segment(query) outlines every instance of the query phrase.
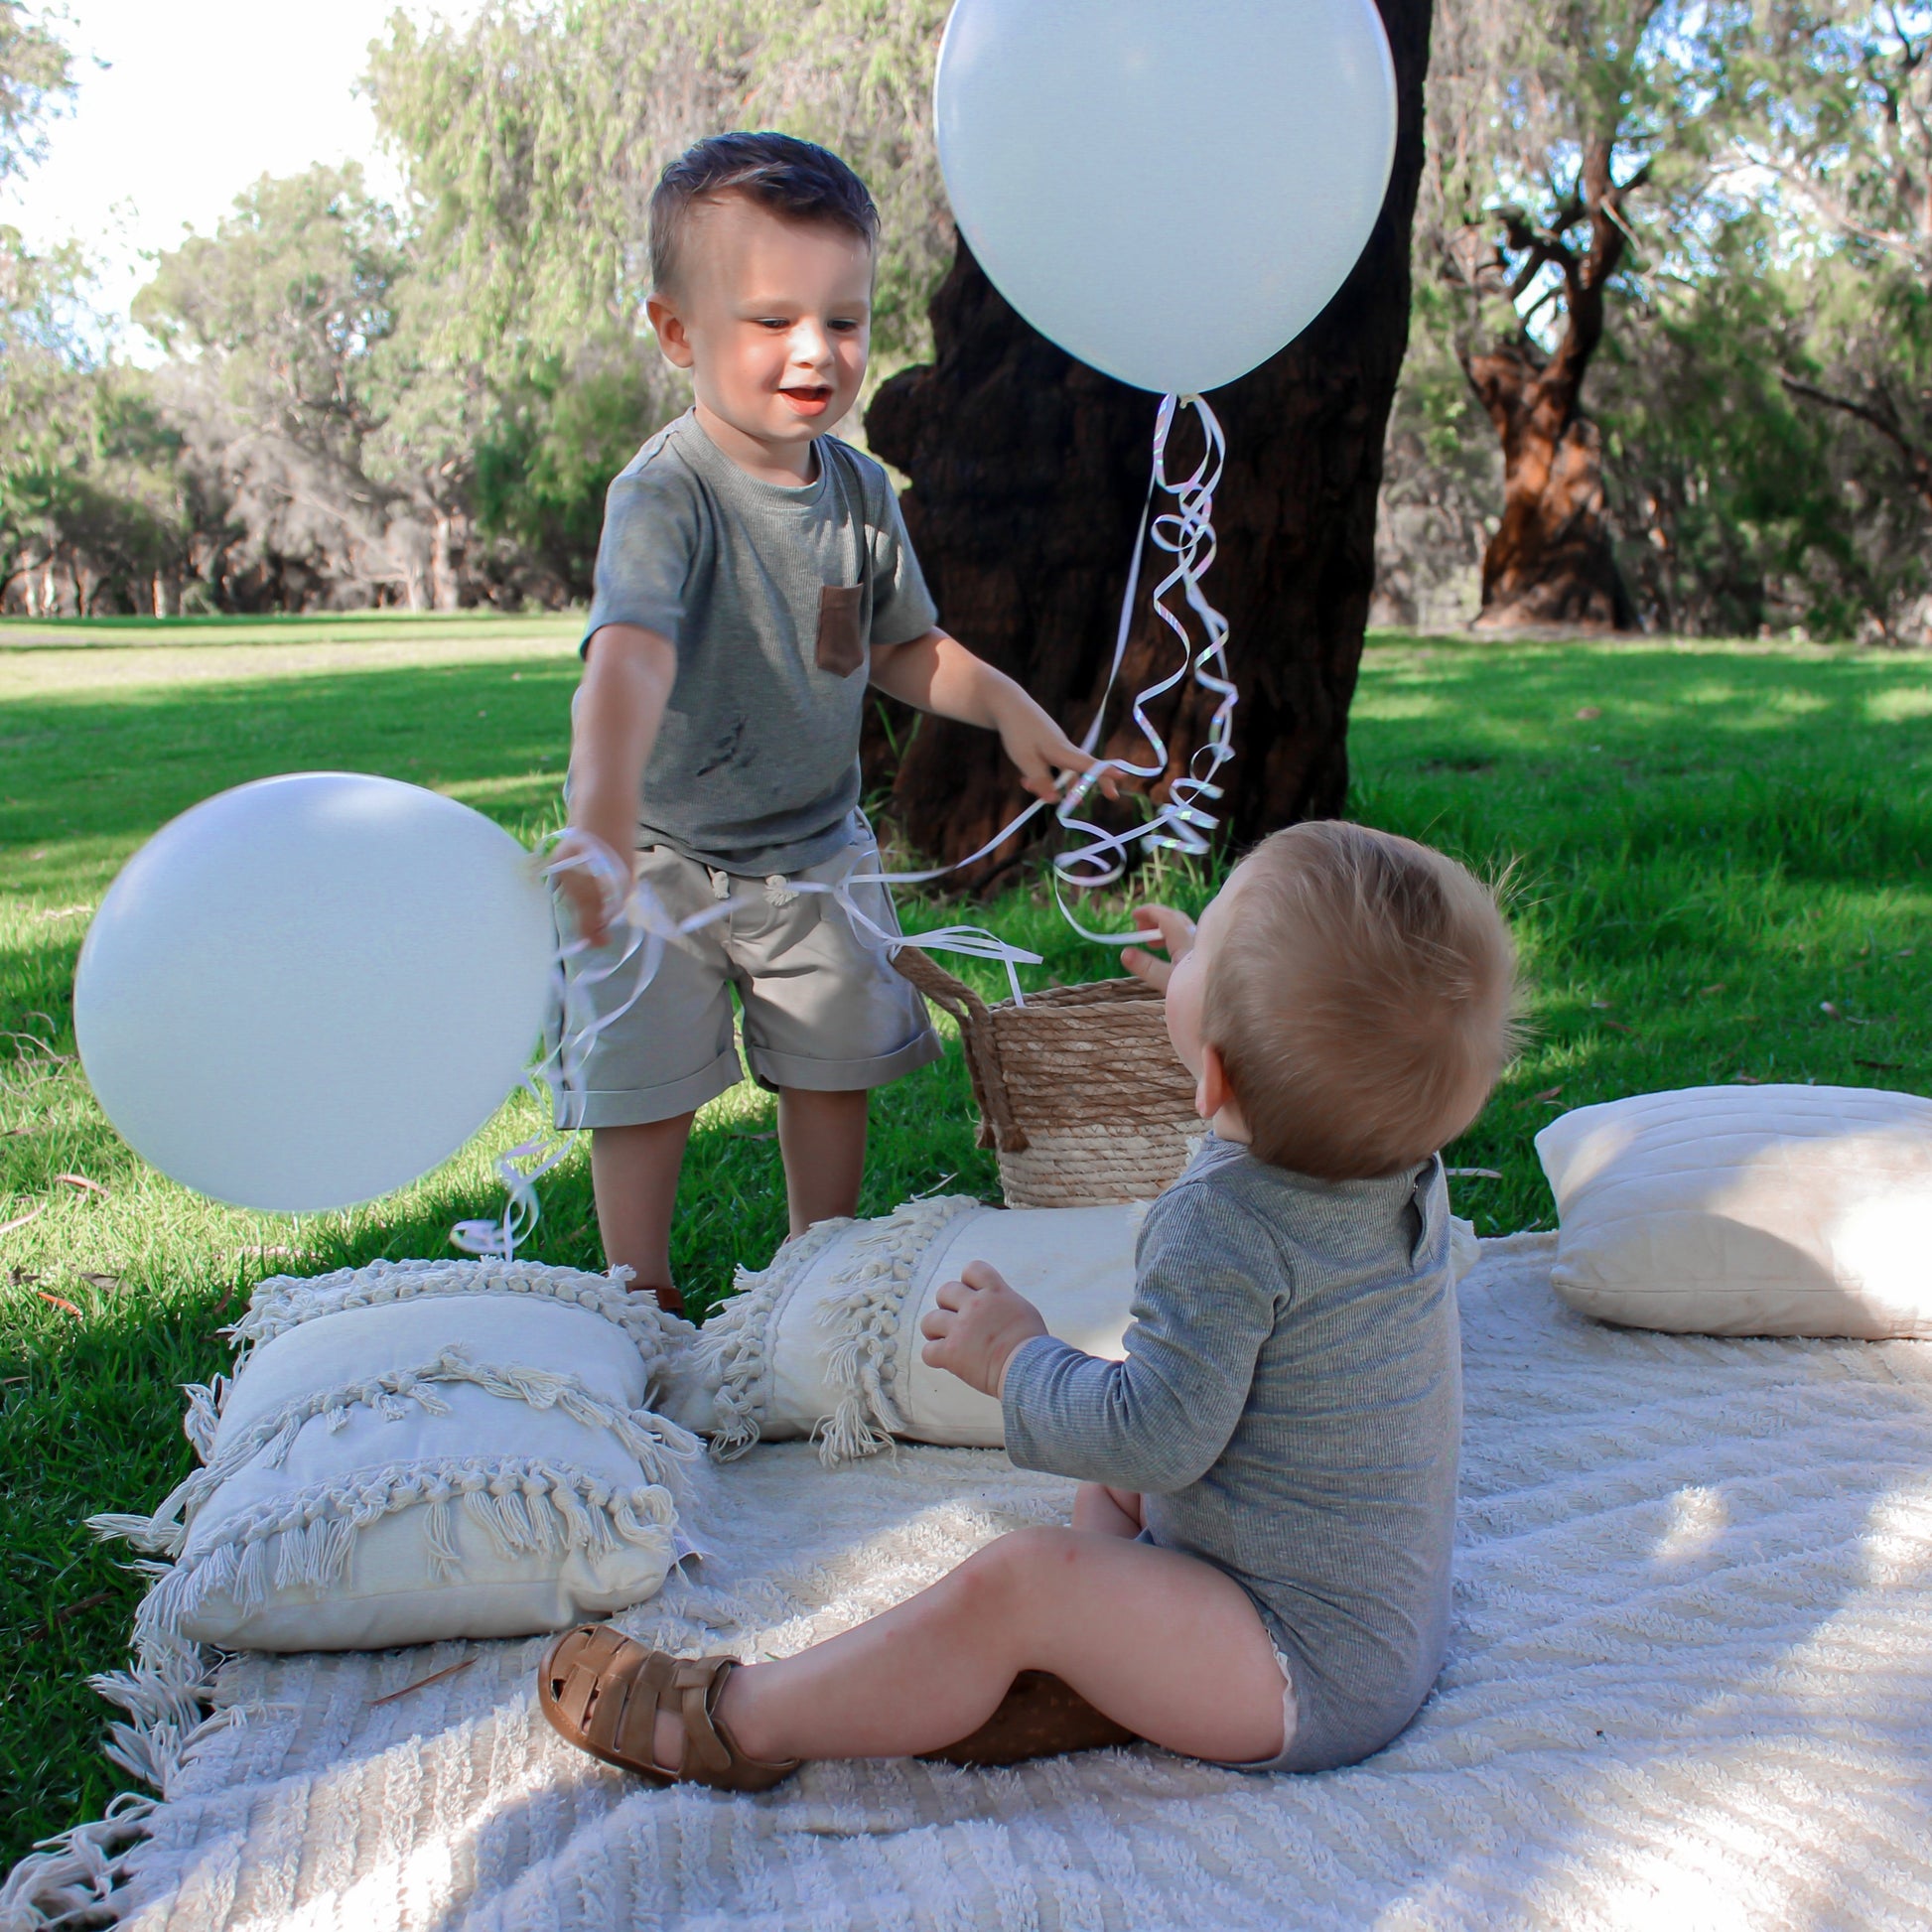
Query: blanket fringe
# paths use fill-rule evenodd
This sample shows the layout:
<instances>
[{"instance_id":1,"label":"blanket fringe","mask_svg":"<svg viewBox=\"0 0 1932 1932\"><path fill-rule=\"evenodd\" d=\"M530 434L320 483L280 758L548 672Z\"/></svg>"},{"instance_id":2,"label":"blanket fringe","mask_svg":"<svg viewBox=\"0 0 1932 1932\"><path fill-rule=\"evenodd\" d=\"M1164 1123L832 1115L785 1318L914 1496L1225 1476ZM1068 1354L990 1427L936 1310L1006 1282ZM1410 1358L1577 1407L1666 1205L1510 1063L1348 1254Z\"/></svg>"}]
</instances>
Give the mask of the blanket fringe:
<instances>
[{"instance_id":1,"label":"blanket fringe","mask_svg":"<svg viewBox=\"0 0 1932 1932\"><path fill-rule=\"evenodd\" d=\"M971 1196L929 1197L904 1204L856 1240L834 1286L846 1291L825 1301L816 1317L819 1325L832 1331L826 1352L826 1380L839 1395L833 1412L816 1423L811 1437L827 1468L892 1448L906 1426L894 1391L903 1307L918 1261L941 1230L966 1211L982 1211L984 1204Z\"/></svg>"},{"instance_id":2,"label":"blanket fringe","mask_svg":"<svg viewBox=\"0 0 1932 1932\"><path fill-rule=\"evenodd\" d=\"M128 1875L128 1858L148 1837L148 1820L158 1808L156 1800L126 1791L112 1800L101 1818L41 1843L0 1885L0 1932L32 1932L79 1923L115 1923L122 1917L115 1898Z\"/></svg>"},{"instance_id":3,"label":"blanket fringe","mask_svg":"<svg viewBox=\"0 0 1932 1932\"><path fill-rule=\"evenodd\" d=\"M67 1924L116 1922L122 1916L116 1894L128 1876L127 1860L144 1839L157 1801L136 1792L122 1792L109 1803L102 1817L41 1842L0 1885L0 1932L34 1932ZM128 1722L111 1725L104 1754L137 1780L163 1791L197 1742L235 1720L227 1710L207 1715L205 1707L213 1695L212 1674L203 1654L193 1647L172 1646L122 1672L103 1673L88 1680L94 1691L127 1713Z\"/></svg>"}]
</instances>

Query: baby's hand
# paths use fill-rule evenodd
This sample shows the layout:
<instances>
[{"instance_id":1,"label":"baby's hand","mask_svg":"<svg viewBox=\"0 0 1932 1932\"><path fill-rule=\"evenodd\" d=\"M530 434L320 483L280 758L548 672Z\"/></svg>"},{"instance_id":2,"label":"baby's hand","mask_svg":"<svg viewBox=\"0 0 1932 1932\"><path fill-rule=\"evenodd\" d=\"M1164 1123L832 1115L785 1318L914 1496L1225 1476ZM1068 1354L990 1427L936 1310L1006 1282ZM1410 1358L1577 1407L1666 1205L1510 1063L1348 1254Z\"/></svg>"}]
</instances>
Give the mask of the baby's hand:
<instances>
[{"instance_id":1,"label":"baby's hand","mask_svg":"<svg viewBox=\"0 0 1932 1932\"><path fill-rule=\"evenodd\" d=\"M960 1279L943 1284L935 1296L937 1306L924 1316L919 1327L928 1340L920 1355L927 1365L946 1370L984 1394L999 1398L1008 1361L1023 1342L1049 1332L1036 1307L1013 1290L990 1265L976 1260L965 1268Z\"/></svg>"},{"instance_id":2,"label":"baby's hand","mask_svg":"<svg viewBox=\"0 0 1932 1932\"><path fill-rule=\"evenodd\" d=\"M1169 957L1163 961L1138 948L1127 948L1121 955L1122 963L1132 975L1165 993L1174 965L1192 949L1195 936L1195 923L1177 909L1165 905L1149 905L1136 909L1136 930L1145 932L1148 944L1165 950Z\"/></svg>"}]
</instances>

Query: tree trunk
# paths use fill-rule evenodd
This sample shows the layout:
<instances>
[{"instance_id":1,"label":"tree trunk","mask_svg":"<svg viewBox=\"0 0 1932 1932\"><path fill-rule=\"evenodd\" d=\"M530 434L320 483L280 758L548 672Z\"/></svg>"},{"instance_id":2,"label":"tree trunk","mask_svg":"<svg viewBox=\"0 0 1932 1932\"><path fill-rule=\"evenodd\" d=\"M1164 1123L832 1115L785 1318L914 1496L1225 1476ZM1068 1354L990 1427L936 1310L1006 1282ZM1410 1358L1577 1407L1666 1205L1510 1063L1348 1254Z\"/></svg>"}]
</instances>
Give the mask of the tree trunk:
<instances>
[{"instance_id":1,"label":"tree trunk","mask_svg":"<svg viewBox=\"0 0 1932 1932\"><path fill-rule=\"evenodd\" d=\"M1401 116L1388 199L1360 262L1324 313L1286 350L1210 399L1228 434L1228 464L1214 509L1220 552L1203 588L1232 623L1227 659L1241 692L1222 808L1226 833L1239 845L1300 818L1339 814L1347 791L1346 729L1373 581L1374 521L1385 426L1408 335L1410 230L1422 154L1422 87L1428 53L1430 0L1380 0L1395 59ZM932 304L936 359L885 384L866 417L871 448L912 479L903 502L908 529L948 630L1024 685L1078 739L1103 688L1149 473L1157 398L1087 369L1033 330L994 289L963 242ZM897 763L893 806L914 848L947 863L977 848L1027 801L991 734L928 717ZM1124 700L1174 665L1174 644L1147 605L1166 553L1148 548L1140 609L1102 749L1145 760L1146 746L1122 721ZM1203 739L1212 701L1192 687L1156 715L1169 734L1172 778ZM1169 475L1185 477L1198 450L1189 421L1170 455ZM1008 847L961 882L986 886L1020 856ZM873 776L891 763L878 729L867 748Z\"/></svg>"},{"instance_id":2,"label":"tree trunk","mask_svg":"<svg viewBox=\"0 0 1932 1932\"><path fill-rule=\"evenodd\" d=\"M433 510L433 536L430 560L430 573L434 608L440 612L455 612L461 608L461 586L458 560L459 548L455 513L437 505Z\"/></svg>"},{"instance_id":3,"label":"tree trunk","mask_svg":"<svg viewBox=\"0 0 1932 1932\"><path fill-rule=\"evenodd\" d=\"M1540 367L1522 344L1511 343L1469 360L1468 375L1502 442L1505 469L1503 517L1484 551L1479 627L1504 629L1535 625L1572 625L1600 630L1633 630L1641 627L1614 555L1602 478L1598 427L1579 408L1582 368L1571 374L1559 357Z\"/></svg>"},{"instance_id":4,"label":"tree trunk","mask_svg":"<svg viewBox=\"0 0 1932 1932\"><path fill-rule=\"evenodd\" d=\"M1506 216L1512 245L1529 251L1520 287L1543 265L1557 266L1565 279L1565 332L1555 354L1544 355L1526 330L1489 352L1467 358L1465 372L1502 443L1505 473L1503 517L1485 548L1478 628L1562 624L1604 630L1634 630L1641 626L1614 555L1603 487L1600 433L1580 407L1585 376L1603 332L1605 285L1621 261L1626 233L1620 203L1626 189L1612 185L1610 141L1587 143L1581 167L1578 200L1562 220L1587 222L1589 246L1580 254L1558 232L1538 234L1517 215Z\"/></svg>"}]
</instances>

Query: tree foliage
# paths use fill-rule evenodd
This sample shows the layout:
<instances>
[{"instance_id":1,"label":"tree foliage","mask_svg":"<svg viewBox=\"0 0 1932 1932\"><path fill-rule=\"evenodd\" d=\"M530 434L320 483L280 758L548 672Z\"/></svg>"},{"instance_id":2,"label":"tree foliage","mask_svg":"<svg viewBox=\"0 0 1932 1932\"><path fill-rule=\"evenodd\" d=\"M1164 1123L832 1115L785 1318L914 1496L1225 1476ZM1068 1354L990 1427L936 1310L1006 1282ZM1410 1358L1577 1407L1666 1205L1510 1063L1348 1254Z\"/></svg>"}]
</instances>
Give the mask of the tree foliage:
<instances>
[{"instance_id":1,"label":"tree foliage","mask_svg":"<svg viewBox=\"0 0 1932 1932\"><path fill-rule=\"evenodd\" d=\"M86 262L75 244L43 254L29 249L17 229L0 225L0 591L15 583L29 608L54 608L63 597L87 610L104 595L113 603L146 599L156 575L183 546L184 504L174 462L179 437L160 415L139 373L99 362L92 349ZM0 181L20 175L43 158L47 124L71 95L74 82L72 59L59 32L64 16L0 0Z\"/></svg>"},{"instance_id":2,"label":"tree foliage","mask_svg":"<svg viewBox=\"0 0 1932 1932\"><path fill-rule=\"evenodd\" d=\"M570 358L589 341L632 340L645 325L647 203L661 166L696 138L731 127L773 127L834 146L873 186L885 223L874 345L887 365L929 347L925 303L951 256L950 228L925 103L948 0L561 0L535 7L489 0L469 24L418 26L402 15L372 54L371 92L378 123L407 162L423 271L445 285L447 345L500 377L528 358Z\"/></svg>"},{"instance_id":3,"label":"tree foliage","mask_svg":"<svg viewBox=\"0 0 1932 1932\"><path fill-rule=\"evenodd\" d=\"M47 123L71 97L74 85L72 55L57 29L62 16L28 8L21 0L0 0L0 181L20 174L43 157Z\"/></svg>"},{"instance_id":4,"label":"tree foliage","mask_svg":"<svg viewBox=\"0 0 1932 1932\"><path fill-rule=\"evenodd\" d=\"M176 466L181 437L156 406L149 384L141 372L95 362L86 345L83 262L72 246L46 257L27 250L16 230L0 228L0 582L20 584L20 601L31 610L55 610L70 599L76 609L147 603L155 579L186 544L187 507Z\"/></svg>"},{"instance_id":5,"label":"tree foliage","mask_svg":"<svg viewBox=\"0 0 1932 1932\"><path fill-rule=\"evenodd\" d=\"M932 351L926 304L954 249L929 124L929 74L948 0L486 0L461 22L398 13L371 52L368 92L405 187L387 207L348 170L250 187L223 223L164 256L137 312L164 351L151 373L100 352L77 252L37 256L0 231L0 601L40 609L556 602L587 594L607 480L689 393L655 353L643 315L647 197L663 161L696 136L730 126L774 126L826 142L868 178L884 213L873 386ZM1529 615L1636 613L1654 626L1932 641L1932 12L1924 0L1437 0L1409 357L1389 431L1377 556L1383 618L1468 618L1487 564L1492 606L1509 607L1541 570L1572 587ZM58 10L0 0L0 179L32 166L74 81Z\"/></svg>"},{"instance_id":6,"label":"tree foliage","mask_svg":"<svg viewBox=\"0 0 1932 1932\"><path fill-rule=\"evenodd\" d=\"M930 340L924 305L950 253L951 235L924 104L931 63L947 9L943 0L560 0L536 7L491 0L467 24L416 25L400 15L371 59L371 94L379 124L408 168L411 276L430 299L415 305L422 365L466 368L483 390L474 441L477 514L483 529L530 550L553 580L579 595L588 589L604 483L643 438L689 399L683 380L655 357L645 326L647 202L662 164L699 136L732 126L774 126L836 147L873 185L885 224L875 323L875 378L921 352Z\"/></svg>"},{"instance_id":7,"label":"tree foliage","mask_svg":"<svg viewBox=\"0 0 1932 1932\"><path fill-rule=\"evenodd\" d=\"M1611 0L1545 13L1513 0L1447 0L1439 11L1414 346L1392 433L1385 570L1395 616L1465 580L1504 508L1489 495L1481 536L1444 508L1484 496L1471 407L1488 376L1540 377L1596 331L1576 412L1600 449L1602 515L1627 587L1646 621L1673 628L1771 629L1932 640L1924 560L1932 548L1927 282L1928 9L1728 0L1699 6ZM1418 431L1430 422L1460 427L1454 462ZM1416 532L1412 553L1391 547L1404 523Z\"/></svg>"}]
</instances>

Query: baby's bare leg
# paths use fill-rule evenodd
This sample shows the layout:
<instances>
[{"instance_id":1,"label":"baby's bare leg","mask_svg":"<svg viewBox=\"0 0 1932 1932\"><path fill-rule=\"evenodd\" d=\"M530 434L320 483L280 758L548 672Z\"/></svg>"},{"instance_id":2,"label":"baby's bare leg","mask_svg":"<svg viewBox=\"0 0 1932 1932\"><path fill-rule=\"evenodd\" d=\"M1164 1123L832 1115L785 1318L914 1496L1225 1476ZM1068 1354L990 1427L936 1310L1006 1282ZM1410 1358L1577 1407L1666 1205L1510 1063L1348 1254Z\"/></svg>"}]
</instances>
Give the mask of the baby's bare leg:
<instances>
[{"instance_id":1,"label":"baby's bare leg","mask_svg":"<svg viewBox=\"0 0 1932 1932\"><path fill-rule=\"evenodd\" d=\"M743 1750L759 1759L898 1756L934 1749L969 1734L991 1716L1020 1670L1053 1672L1098 1709L1143 1736L1182 1753L1238 1761L1267 1758L1283 1746L1283 1682L1268 1635L1248 1595L1224 1574L1190 1557L1116 1537L1062 1529L1033 1529L1002 1537L923 1592L878 1617L785 1660L739 1669L727 1680L718 1711ZM656 1740L660 1760L674 1763L680 1726L660 1717Z\"/></svg>"},{"instance_id":2,"label":"baby's bare leg","mask_svg":"<svg viewBox=\"0 0 1932 1932\"><path fill-rule=\"evenodd\" d=\"M790 1235L800 1235L816 1221L855 1214L863 1175L867 1138L869 1094L868 1090L819 1091L784 1087L778 1098L778 1134L786 1179Z\"/></svg>"},{"instance_id":3,"label":"baby's bare leg","mask_svg":"<svg viewBox=\"0 0 1932 1932\"><path fill-rule=\"evenodd\" d=\"M1076 1491L1071 1520L1074 1530L1132 1538L1139 1537L1143 1527L1142 1499L1139 1492L1115 1489L1106 1485L1082 1482Z\"/></svg>"},{"instance_id":4,"label":"baby's bare leg","mask_svg":"<svg viewBox=\"0 0 1932 1932\"><path fill-rule=\"evenodd\" d=\"M633 1271L633 1288L654 1293L661 1307L682 1313L682 1298L672 1282L668 1246L682 1158L695 1115L687 1113L659 1122L593 1129L592 1170L598 1219L608 1266L628 1265Z\"/></svg>"}]
</instances>

